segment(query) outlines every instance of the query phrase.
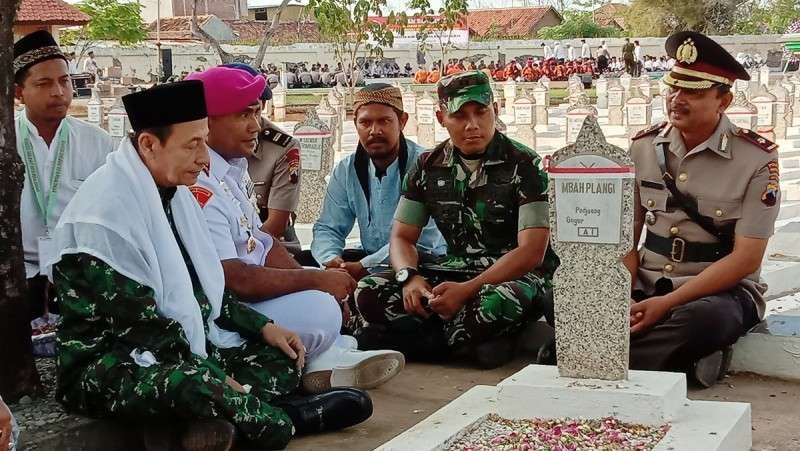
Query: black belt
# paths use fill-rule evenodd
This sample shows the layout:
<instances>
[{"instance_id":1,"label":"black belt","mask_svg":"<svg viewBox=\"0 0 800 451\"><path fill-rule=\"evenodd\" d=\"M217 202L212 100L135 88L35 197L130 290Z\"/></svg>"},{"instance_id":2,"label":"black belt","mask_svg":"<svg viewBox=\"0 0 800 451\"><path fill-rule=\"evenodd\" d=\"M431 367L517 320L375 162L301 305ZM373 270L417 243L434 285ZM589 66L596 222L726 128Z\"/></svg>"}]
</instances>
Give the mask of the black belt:
<instances>
[{"instance_id":1,"label":"black belt","mask_svg":"<svg viewBox=\"0 0 800 451\"><path fill-rule=\"evenodd\" d=\"M714 262L729 254L732 250L732 245L721 243L695 243L689 242L679 237L665 238L648 231L644 245L646 249L668 258L674 262Z\"/></svg>"}]
</instances>

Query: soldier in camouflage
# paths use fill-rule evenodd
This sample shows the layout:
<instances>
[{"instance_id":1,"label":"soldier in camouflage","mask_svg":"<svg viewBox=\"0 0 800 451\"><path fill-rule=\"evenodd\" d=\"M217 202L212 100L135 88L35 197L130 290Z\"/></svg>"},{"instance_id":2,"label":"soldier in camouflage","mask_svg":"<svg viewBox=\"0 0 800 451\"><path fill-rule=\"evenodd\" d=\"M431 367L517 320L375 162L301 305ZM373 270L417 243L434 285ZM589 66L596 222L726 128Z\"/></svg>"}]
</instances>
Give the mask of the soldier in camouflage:
<instances>
[{"instance_id":1,"label":"soldier in camouflage","mask_svg":"<svg viewBox=\"0 0 800 451\"><path fill-rule=\"evenodd\" d=\"M306 351L298 335L281 327L224 291L224 275L200 209L187 187L210 162L204 139L208 133L203 85L199 80L168 84L123 97L134 132L76 194L53 233L53 260L45 263L53 271L54 284L63 307L62 323L58 329L57 398L67 410L95 417L126 418L146 422L164 418L190 421L181 438L183 450L231 450L236 432L251 446L270 449L283 448L295 433L335 429L362 421L372 412L368 397L360 391L333 391L312 397L287 397L298 388ZM154 110L160 105L182 105L179 110Z\"/></svg>"},{"instance_id":2,"label":"soldier in camouflage","mask_svg":"<svg viewBox=\"0 0 800 451\"><path fill-rule=\"evenodd\" d=\"M498 366L511 357L509 337L528 321L537 320L547 308L552 275L559 262L549 245L549 228L546 175L540 168L541 159L536 153L499 132L495 127L496 110L488 78L482 72L468 72L441 79L438 88L440 108L436 116L451 136L432 151L421 154L406 176L392 231L390 258L394 270L366 277L358 285L356 299L359 310L369 325L357 334L363 347L368 348L380 342L409 354L409 358L440 358L451 350L461 348L473 352L478 364L485 367ZM431 216L447 242L448 255L434 264L419 263L415 245L421 230ZM498 349L499 342L507 345Z\"/></svg>"}]
</instances>

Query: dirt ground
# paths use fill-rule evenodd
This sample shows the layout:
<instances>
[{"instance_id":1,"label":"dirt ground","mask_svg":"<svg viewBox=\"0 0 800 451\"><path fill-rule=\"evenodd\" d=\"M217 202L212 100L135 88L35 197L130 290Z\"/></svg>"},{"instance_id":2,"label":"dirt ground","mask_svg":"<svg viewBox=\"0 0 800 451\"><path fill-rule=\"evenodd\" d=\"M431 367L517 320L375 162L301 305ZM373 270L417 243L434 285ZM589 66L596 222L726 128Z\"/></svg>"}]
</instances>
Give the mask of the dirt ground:
<instances>
[{"instance_id":1,"label":"dirt ground","mask_svg":"<svg viewBox=\"0 0 800 451\"><path fill-rule=\"evenodd\" d=\"M288 450L342 450L353 451L372 450L425 418L474 385L494 385L524 366L527 362L520 360L495 370L483 371L471 368L411 363L402 374L382 387L371 392L374 405L374 416L365 423L338 433L296 438L291 443ZM728 377L714 387L706 390L690 389L689 398L703 400L749 402L752 406L753 438L753 451L800 451L800 384L766 378L749 374L739 374Z\"/></svg>"}]
</instances>

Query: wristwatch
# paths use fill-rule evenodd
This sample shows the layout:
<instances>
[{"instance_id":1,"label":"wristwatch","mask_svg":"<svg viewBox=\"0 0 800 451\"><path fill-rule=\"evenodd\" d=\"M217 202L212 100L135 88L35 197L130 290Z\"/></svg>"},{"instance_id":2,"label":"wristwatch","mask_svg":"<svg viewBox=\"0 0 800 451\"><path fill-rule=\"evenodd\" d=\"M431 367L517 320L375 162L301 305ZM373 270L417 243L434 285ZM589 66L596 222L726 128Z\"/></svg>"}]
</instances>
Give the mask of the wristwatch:
<instances>
[{"instance_id":1,"label":"wristwatch","mask_svg":"<svg viewBox=\"0 0 800 451\"><path fill-rule=\"evenodd\" d=\"M400 283L401 285L405 285L411 278L419 273L418 269L411 267L406 267L396 272L395 277L396 282Z\"/></svg>"}]
</instances>

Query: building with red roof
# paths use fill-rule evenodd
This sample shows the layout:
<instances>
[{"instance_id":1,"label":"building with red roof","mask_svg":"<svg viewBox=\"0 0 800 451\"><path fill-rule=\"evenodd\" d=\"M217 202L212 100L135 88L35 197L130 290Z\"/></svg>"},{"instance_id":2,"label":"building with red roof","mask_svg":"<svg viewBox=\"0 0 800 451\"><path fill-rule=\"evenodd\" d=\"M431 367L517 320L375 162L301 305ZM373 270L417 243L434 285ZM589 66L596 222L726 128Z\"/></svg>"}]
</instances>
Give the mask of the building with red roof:
<instances>
[{"instance_id":1,"label":"building with red roof","mask_svg":"<svg viewBox=\"0 0 800 451\"><path fill-rule=\"evenodd\" d=\"M92 19L75 7L61 0L22 0L19 7L14 23L13 32L15 40L34 31L43 29L49 31L58 41L58 30L65 27L82 26L88 23Z\"/></svg>"}]
</instances>

